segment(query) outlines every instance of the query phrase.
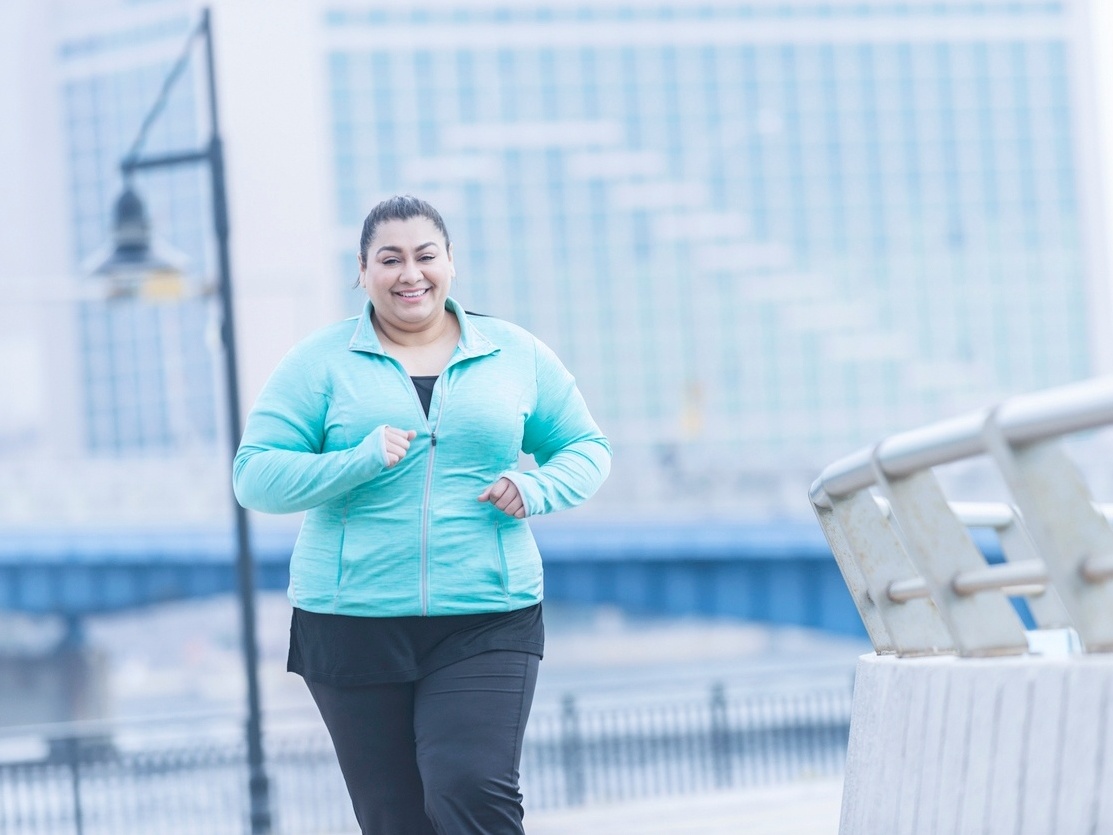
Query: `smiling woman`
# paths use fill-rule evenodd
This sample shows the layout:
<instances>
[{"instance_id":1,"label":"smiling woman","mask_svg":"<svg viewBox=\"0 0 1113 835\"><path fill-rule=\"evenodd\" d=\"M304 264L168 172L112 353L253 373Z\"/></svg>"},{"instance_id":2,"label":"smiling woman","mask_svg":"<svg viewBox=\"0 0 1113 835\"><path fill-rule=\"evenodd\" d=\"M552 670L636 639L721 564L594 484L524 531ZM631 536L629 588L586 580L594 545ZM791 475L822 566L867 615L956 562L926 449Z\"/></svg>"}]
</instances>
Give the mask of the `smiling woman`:
<instances>
[{"instance_id":1,"label":"smiling woman","mask_svg":"<svg viewBox=\"0 0 1113 835\"><path fill-rule=\"evenodd\" d=\"M440 214L425 201L396 196L376 206L365 220L359 249L360 284L369 297L362 314L305 338L279 364L249 416L234 467L235 494L245 506L267 512L307 511L291 560L289 596L294 607L288 668L304 678L330 731L362 831L381 835L435 833L522 833L523 808L517 782L521 748L543 646L541 558L525 517L574 507L594 494L610 470L610 446L591 416L571 375L547 346L519 327L490 317L472 318L449 294L454 273L452 245ZM519 471L519 452L535 456L537 469Z\"/></svg>"}]
</instances>

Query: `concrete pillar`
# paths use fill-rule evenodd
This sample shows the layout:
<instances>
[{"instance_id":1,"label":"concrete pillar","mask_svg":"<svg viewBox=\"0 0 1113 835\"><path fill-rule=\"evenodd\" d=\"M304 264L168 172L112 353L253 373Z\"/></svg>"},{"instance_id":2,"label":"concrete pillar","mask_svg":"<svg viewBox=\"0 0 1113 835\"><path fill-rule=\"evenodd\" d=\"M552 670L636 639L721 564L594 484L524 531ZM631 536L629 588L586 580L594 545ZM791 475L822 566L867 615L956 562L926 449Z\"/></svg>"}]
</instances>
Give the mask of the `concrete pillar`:
<instances>
[{"instance_id":1,"label":"concrete pillar","mask_svg":"<svg viewBox=\"0 0 1113 835\"><path fill-rule=\"evenodd\" d=\"M984 833L988 835L1045 835L1049 833L1113 833L1113 655L1096 654L991 658L862 656L858 665L839 835Z\"/></svg>"}]
</instances>

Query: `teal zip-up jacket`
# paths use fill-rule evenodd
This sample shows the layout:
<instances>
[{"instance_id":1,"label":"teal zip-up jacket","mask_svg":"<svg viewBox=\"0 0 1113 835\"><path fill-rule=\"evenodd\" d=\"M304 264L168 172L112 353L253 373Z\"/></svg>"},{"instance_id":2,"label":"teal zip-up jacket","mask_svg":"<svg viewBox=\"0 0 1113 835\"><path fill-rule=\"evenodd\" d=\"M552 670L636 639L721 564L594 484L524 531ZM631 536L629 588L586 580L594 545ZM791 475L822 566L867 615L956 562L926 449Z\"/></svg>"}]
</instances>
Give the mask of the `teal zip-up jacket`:
<instances>
[{"instance_id":1,"label":"teal zip-up jacket","mask_svg":"<svg viewBox=\"0 0 1113 835\"><path fill-rule=\"evenodd\" d=\"M485 488L504 475L517 485L528 517L570 508L590 498L610 472L610 444L591 416L573 378L550 349L524 329L495 318L473 317L450 298L445 306L460 321L461 337L451 361L435 383L428 418L403 367L385 353L370 321L370 301L361 316L326 327L297 344L277 366L250 413L233 467L234 494L244 507L270 513L307 511L291 557L289 596L293 605L307 611L363 616L443 615L511 611L535 604L543 598L542 561L528 524L476 499ZM383 426L418 432L403 460L386 469ZM519 451L533 455L538 467L524 472L518 469Z\"/></svg>"}]
</instances>

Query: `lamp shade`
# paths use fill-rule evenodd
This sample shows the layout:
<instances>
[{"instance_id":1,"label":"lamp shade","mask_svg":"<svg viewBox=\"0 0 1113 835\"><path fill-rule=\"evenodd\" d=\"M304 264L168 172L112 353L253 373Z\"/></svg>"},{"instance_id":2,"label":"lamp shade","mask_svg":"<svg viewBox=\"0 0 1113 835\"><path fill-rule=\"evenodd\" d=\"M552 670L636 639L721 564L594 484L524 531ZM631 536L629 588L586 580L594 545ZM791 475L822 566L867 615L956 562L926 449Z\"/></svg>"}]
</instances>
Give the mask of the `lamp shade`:
<instances>
[{"instance_id":1,"label":"lamp shade","mask_svg":"<svg viewBox=\"0 0 1113 835\"><path fill-rule=\"evenodd\" d=\"M183 295L183 275L186 257L168 245L152 237L148 215L143 201L130 185L126 184L113 209L112 243L95 254L86 262L86 271L93 276L107 280L107 297L112 298L141 296L151 298L177 298Z\"/></svg>"}]
</instances>

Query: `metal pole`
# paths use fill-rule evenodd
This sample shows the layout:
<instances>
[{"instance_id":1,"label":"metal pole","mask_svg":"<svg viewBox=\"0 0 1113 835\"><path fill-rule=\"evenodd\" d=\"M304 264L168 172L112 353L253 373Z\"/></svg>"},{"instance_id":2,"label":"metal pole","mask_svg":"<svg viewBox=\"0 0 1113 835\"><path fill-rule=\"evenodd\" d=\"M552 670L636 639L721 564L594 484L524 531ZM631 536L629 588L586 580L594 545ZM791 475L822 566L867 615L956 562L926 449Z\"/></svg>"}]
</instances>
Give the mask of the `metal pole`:
<instances>
[{"instance_id":1,"label":"metal pole","mask_svg":"<svg viewBox=\"0 0 1113 835\"><path fill-rule=\"evenodd\" d=\"M722 682L716 682L711 688L710 717L710 741L712 767L716 789L728 787L733 783L732 766L732 753L731 734L724 686Z\"/></svg>"},{"instance_id":2,"label":"metal pole","mask_svg":"<svg viewBox=\"0 0 1113 835\"><path fill-rule=\"evenodd\" d=\"M560 748L565 781L566 801L571 807L581 805L585 802L586 788L586 777L584 767L584 746L575 699L571 694L566 694L562 700Z\"/></svg>"},{"instance_id":3,"label":"metal pole","mask_svg":"<svg viewBox=\"0 0 1113 835\"><path fill-rule=\"evenodd\" d=\"M219 130L212 41L209 8L202 10L201 26L204 37L211 130L209 153L213 212L218 261L218 291L221 309L221 322L228 423L228 438L232 457L236 453L241 436L240 401L231 281L228 216L222 147ZM249 777L251 835L265 835L271 832L271 817L269 797L269 782L265 771L259 693L253 556L246 510L233 497L243 653L247 691L248 712L246 734Z\"/></svg>"},{"instance_id":4,"label":"metal pole","mask_svg":"<svg viewBox=\"0 0 1113 835\"><path fill-rule=\"evenodd\" d=\"M76 736L71 736L66 739L66 746L71 774L71 787L74 815L74 827L75 835L83 835L84 831L81 787L80 764L80 739Z\"/></svg>"}]
</instances>

